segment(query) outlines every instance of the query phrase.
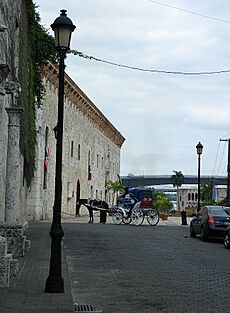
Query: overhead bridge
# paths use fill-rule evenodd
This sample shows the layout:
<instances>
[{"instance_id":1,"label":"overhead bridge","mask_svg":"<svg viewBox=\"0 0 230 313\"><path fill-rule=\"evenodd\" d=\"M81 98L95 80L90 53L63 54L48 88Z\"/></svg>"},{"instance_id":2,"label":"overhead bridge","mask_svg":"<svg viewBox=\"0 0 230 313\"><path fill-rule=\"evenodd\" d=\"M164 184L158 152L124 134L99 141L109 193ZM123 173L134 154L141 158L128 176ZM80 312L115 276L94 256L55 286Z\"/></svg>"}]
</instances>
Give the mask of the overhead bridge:
<instances>
[{"instance_id":1,"label":"overhead bridge","mask_svg":"<svg viewBox=\"0 0 230 313\"><path fill-rule=\"evenodd\" d=\"M122 184L129 188L135 187L139 187L157 185L163 185L172 184L171 179L171 175L146 175L142 176L121 176L121 178ZM198 182L197 176L193 175L185 175L184 178L184 183L182 184L197 184ZM217 185L226 185L227 183L227 177L225 176L215 176L214 179L214 184ZM201 176L200 179L201 184L209 184L214 176Z\"/></svg>"}]
</instances>

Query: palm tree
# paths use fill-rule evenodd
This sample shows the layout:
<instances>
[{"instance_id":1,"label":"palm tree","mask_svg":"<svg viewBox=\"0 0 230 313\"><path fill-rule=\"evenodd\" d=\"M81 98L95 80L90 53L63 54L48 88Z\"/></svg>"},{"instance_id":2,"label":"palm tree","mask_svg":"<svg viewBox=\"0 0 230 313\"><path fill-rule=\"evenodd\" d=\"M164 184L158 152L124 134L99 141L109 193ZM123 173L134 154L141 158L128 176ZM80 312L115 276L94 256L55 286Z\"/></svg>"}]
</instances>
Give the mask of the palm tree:
<instances>
[{"instance_id":1,"label":"palm tree","mask_svg":"<svg viewBox=\"0 0 230 313\"><path fill-rule=\"evenodd\" d=\"M184 182L184 176L181 171L173 171L174 173L171 177L171 181L174 187L176 186L177 188L177 198L178 210L180 211L179 197L178 192L179 187L181 187Z\"/></svg>"},{"instance_id":2,"label":"palm tree","mask_svg":"<svg viewBox=\"0 0 230 313\"><path fill-rule=\"evenodd\" d=\"M119 192L123 192L125 190L125 186L123 186L118 180L113 182L112 181L108 181L106 184L106 186L108 190L112 190L113 196L113 201L112 201L114 205L114 200L118 198L117 197Z\"/></svg>"}]
</instances>

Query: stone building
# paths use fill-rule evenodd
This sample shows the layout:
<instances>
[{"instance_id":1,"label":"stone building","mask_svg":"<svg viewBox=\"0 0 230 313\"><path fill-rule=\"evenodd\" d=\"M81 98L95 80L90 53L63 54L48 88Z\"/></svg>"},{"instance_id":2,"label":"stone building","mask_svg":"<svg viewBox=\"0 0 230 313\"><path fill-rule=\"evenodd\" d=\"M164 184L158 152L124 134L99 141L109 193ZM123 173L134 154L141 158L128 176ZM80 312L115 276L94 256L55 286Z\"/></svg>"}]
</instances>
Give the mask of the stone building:
<instances>
[{"instance_id":1,"label":"stone building","mask_svg":"<svg viewBox=\"0 0 230 313\"><path fill-rule=\"evenodd\" d=\"M46 88L46 92L43 105L38 106L33 87L34 86L31 55L30 39L36 41L29 33L30 27L33 27L34 5L32 0L0 0L0 7L0 200L0 286L8 286L15 275L18 267L17 257L23 256L30 242L24 237L24 231L30 219L43 219L51 217L54 198L55 158L56 141L52 130L57 123L58 69L50 63L42 70L43 81ZM75 215L79 208L80 199L99 198L110 202L111 195L106 191L106 181L117 179L120 169L120 151L124 138L71 79L66 74L65 81L65 109L63 159L63 215L68 216Z\"/></svg>"},{"instance_id":2,"label":"stone building","mask_svg":"<svg viewBox=\"0 0 230 313\"><path fill-rule=\"evenodd\" d=\"M22 198L23 190L21 181L22 155L19 148L20 136L20 125L22 110L21 105L19 100L21 88L19 82L20 71L19 52L23 39L20 40L20 31L23 32L25 25L23 22L24 18L22 11L23 3L20 1L12 1L2 0L0 3L0 199L1 197L0 206L0 286L8 286L17 271L18 265L17 257L24 255L26 239L23 233L26 223Z\"/></svg>"},{"instance_id":3,"label":"stone building","mask_svg":"<svg viewBox=\"0 0 230 313\"><path fill-rule=\"evenodd\" d=\"M107 191L106 184L107 180L116 181L120 172L120 149L125 139L67 74L65 77L65 98L64 119L63 142L62 188L62 209L64 216L75 216L79 208L79 203L81 199L95 198L106 201L111 205L112 197L111 192ZM29 189L28 198L28 219L44 219L52 216L52 208L54 200L54 190L56 141L53 130L56 125L57 121L58 83L58 68L50 63L42 70L43 81L46 88L45 98L42 107L37 109L37 156L35 168L35 176ZM80 214L86 213L82 205Z\"/></svg>"}]
</instances>

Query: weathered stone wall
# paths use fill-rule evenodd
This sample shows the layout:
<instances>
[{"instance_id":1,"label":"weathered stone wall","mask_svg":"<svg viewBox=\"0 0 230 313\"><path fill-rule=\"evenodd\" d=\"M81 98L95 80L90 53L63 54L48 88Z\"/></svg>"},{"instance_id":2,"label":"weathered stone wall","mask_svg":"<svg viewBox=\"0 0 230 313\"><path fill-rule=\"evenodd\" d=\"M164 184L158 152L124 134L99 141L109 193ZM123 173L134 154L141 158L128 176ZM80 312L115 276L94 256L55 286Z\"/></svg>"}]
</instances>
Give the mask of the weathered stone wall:
<instances>
[{"instance_id":1,"label":"weathered stone wall","mask_svg":"<svg viewBox=\"0 0 230 313\"><path fill-rule=\"evenodd\" d=\"M76 196L75 198L77 182L79 180L81 187L81 198L98 198L105 201L105 184L106 180L118 180L117 176L120 172L120 149L103 134L84 116L77 111L75 107L68 103L66 106L65 115L64 132L65 130L64 151L63 176L65 183L63 190L63 209L65 209L69 212L75 212L76 204ZM88 156L90 150L90 163L92 179L88 181ZM79 161L77 156L78 148L78 144L80 144L81 150L81 156ZM71 157L71 142L73 142L74 149L73 153L73 157ZM106 177L106 171L109 173L108 177ZM75 197L70 197L72 193ZM68 184L70 189L68 191Z\"/></svg>"},{"instance_id":2,"label":"weathered stone wall","mask_svg":"<svg viewBox=\"0 0 230 313\"><path fill-rule=\"evenodd\" d=\"M1 0L0 5L0 30L2 30L0 37L0 63L6 62L9 66L11 70L10 76L14 75L15 72L14 67L15 47L16 25L20 24L21 8L21 0L16 0L12 1L6 0Z\"/></svg>"},{"instance_id":3,"label":"weathered stone wall","mask_svg":"<svg viewBox=\"0 0 230 313\"><path fill-rule=\"evenodd\" d=\"M74 216L76 211L76 197L77 183L80 182L80 199L86 199L90 197L97 198L108 201L111 205L112 197L110 193L105 200L105 185L108 180L117 180L120 172L120 148L124 140L120 133L116 130L104 116L84 94L71 80L68 76L66 76L63 141L62 189L62 210L65 217ZM52 208L54 203L56 140L54 137L53 129L57 123L57 106L58 100L57 77L57 71L51 64L50 67L44 75L44 80L46 87L46 92L43 106L37 112L37 155L35 177L28 196L29 218L34 219L40 219L52 216ZM44 190L44 166L46 133L47 135L47 146L49 151L47 188ZM76 92L73 98L69 91L69 81L73 86L73 88ZM92 178L89 181L88 172L90 166ZM80 145L80 161L77 153ZM80 214L88 213L82 208ZM53 75L49 75L52 70L54 71ZM103 128L100 127L103 119Z\"/></svg>"},{"instance_id":4,"label":"weathered stone wall","mask_svg":"<svg viewBox=\"0 0 230 313\"><path fill-rule=\"evenodd\" d=\"M5 194L6 172L7 143L8 137L8 117L7 113L5 109L11 105L11 96L6 94L5 90L5 86L6 80L11 81L14 79L14 55L15 41L14 41L16 29L16 24L20 19L20 7L21 1L12 1L2 0L0 3L0 66L2 67L1 71L5 67L7 72L9 69L9 73L3 77L1 74L0 85L0 200L0 221L4 221L5 217Z\"/></svg>"},{"instance_id":5,"label":"weathered stone wall","mask_svg":"<svg viewBox=\"0 0 230 313\"><path fill-rule=\"evenodd\" d=\"M27 26L26 17L26 6L29 0L16 0L12 1L6 0L1 0L0 3L0 200L1 198L0 207L0 222L5 220L5 201L6 181L7 159L8 133L8 124L9 120L6 108L14 106L21 106L20 99L20 92L17 99L13 98L15 94L15 86L19 83L20 84L22 69L22 51L21 47L25 47L26 43L26 30ZM18 163L19 179L18 185L20 189L20 208L21 220L25 222L27 213L26 206L27 187L25 181L23 181L23 168L24 158L20 150L20 159ZM8 74L3 76L2 74L8 72Z\"/></svg>"},{"instance_id":6,"label":"weathered stone wall","mask_svg":"<svg viewBox=\"0 0 230 313\"><path fill-rule=\"evenodd\" d=\"M20 40L23 45L24 36L20 37L19 28L23 32L22 26L25 22L21 17L21 10L22 0L16 0L12 1L0 0L0 200L0 286L8 286L17 272L18 268L18 261L12 258L14 254L16 256L24 254L24 247L22 243L26 241L22 230L19 235L17 227L20 227L18 223L21 219L20 215L24 209L19 205L20 182L20 176L22 165L22 161L19 149L20 123L14 119L14 114L8 109L19 105L18 99L19 83L19 52ZM14 182L17 190L11 193L12 182ZM13 213L9 213L6 208L11 207ZM12 225L12 222L16 222L18 224ZM9 223L5 223L7 217ZM8 187L8 193L6 190Z\"/></svg>"},{"instance_id":7,"label":"weathered stone wall","mask_svg":"<svg viewBox=\"0 0 230 313\"><path fill-rule=\"evenodd\" d=\"M53 129L57 122L57 99L58 95L57 92L52 85L48 82L46 85L46 93L44 101L42 107L37 110L36 119L37 136L36 159L34 178L30 187L28 195L28 219L44 219L51 217L54 198L55 169L55 163L56 139L54 138L54 134ZM45 149L46 145L45 143L46 131L46 127L48 130L47 142L47 146L49 149L48 165L47 176L47 187L48 188L44 189L44 171Z\"/></svg>"}]
</instances>

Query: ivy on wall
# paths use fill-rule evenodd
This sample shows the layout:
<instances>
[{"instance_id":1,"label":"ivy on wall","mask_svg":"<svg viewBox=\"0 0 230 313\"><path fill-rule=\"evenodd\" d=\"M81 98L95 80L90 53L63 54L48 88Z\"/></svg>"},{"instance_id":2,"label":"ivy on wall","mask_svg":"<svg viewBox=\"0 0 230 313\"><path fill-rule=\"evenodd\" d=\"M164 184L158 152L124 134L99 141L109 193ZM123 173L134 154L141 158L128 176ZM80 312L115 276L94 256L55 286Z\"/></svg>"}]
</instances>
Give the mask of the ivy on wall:
<instances>
[{"instance_id":1,"label":"ivy on wall","mask_svg":"<svg viewBox=\"0 0 230 313\"><path fill-rule=\"evenodd\" d=\"M40 67L45 64L49 60L56 63L57 57L57 53L55 49L54 40L52 36L48 34L47 30L40 24L40 18L38 12L36 11L37 7L32 0L25 0L24 4L26 21L26 33L21 36L22 40L21 45L20 57L21 61L20 81L21 87L21 103L23 108L22 123L21 149L24 156L24 176L29 186L34 172L36 148L36 108L41 106L45 90L40 73Z\"/></svg>"}]
</instances>

